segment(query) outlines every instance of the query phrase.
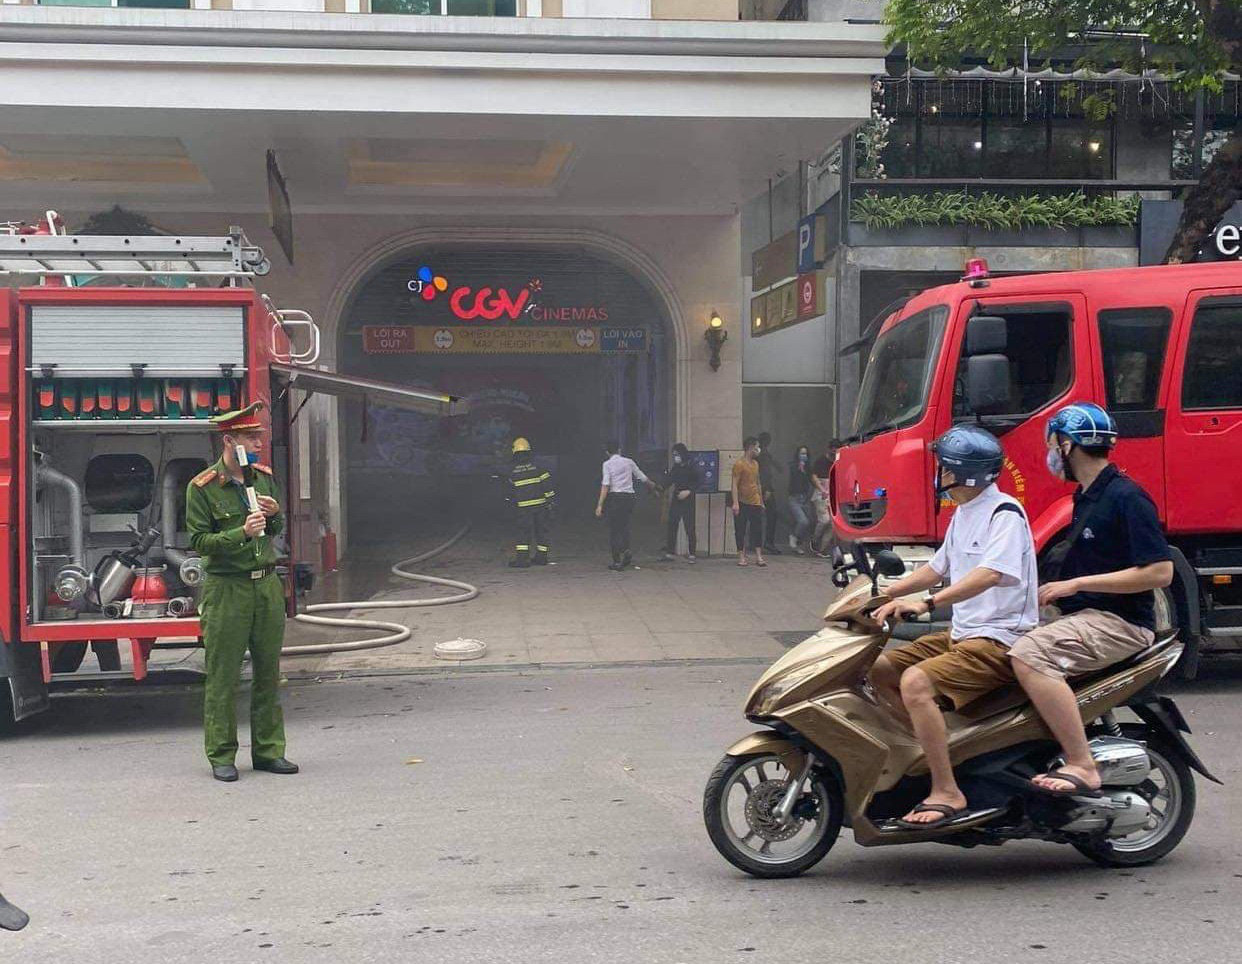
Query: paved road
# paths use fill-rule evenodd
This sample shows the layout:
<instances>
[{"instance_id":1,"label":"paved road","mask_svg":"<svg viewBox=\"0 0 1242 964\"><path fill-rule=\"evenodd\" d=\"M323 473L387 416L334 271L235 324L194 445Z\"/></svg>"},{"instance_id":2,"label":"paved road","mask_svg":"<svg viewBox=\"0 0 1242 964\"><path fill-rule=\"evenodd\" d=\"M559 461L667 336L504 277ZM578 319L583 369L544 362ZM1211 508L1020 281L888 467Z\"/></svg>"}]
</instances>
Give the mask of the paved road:
<instances>
[{"instance_id":1,"label":"paved road","mask_svg":"<svg viewBox=\"0 0 1242 964\"><path fill-rule=\"evenodd\" d=\"M748 729L737 708L758 667L744 664L498 672L294 683L286 698L297 778L244 772L237 785L213 783L200 757L196 692L82 697L59 704L57 717L23 738L0 742L5 812L0 829L0 888L32 913L34 923L23 934L0 934L3 959L24 962L311 962L433 960L440 962L822 962L1065 962L1079 957L1223 962L1242 940L1242 662L1218 663L1180 694L1202 755L1229 784L1222 789L1201 782L1198 820L1180 849L1162 865L1132 872L1103 871L1066 848L1031 843L968 852L935 845L864 852L846 836L814 873L794 881L758 882L736 873L713 852L698 815L703 781L727 742Z\"/></svg>"}]
</instances>

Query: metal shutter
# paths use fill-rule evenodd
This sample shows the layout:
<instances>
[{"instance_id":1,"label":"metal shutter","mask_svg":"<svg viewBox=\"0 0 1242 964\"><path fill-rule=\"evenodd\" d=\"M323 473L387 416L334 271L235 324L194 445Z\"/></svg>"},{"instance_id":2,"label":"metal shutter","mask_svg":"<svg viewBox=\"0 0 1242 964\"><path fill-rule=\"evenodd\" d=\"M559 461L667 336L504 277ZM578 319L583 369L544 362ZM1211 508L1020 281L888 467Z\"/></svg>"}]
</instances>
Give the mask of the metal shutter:
<instances>
[{"instance_id":1,"label":"metal shutter","mask_svg":"<svg viewBox=\"0 0 1242 964\"><path fill-rule=\"evenodd\" d=\"M132 365L144 365L147 376L218 375L222 366L232 366L237 373L244 369L245 355L243 310L238 307L35 306L31 310L31 367L54 366L58 375L130 375Z\"/></svg>"}]
</instances>

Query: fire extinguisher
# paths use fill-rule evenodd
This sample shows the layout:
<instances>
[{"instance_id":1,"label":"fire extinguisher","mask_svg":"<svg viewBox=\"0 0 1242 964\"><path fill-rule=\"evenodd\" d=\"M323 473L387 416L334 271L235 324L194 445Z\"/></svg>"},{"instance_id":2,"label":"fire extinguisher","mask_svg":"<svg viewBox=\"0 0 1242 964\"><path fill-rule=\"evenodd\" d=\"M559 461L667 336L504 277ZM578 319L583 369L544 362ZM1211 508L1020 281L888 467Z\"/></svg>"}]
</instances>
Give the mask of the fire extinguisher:
<instances>
[{"instance_id":1,"label":"fire extinguisher","mask_svg":"<svg viewBox=\"0 0 1242 964\"><path fill-rule=\"evenodd\" d=\"M337 542L335 533L329 528L326 520L321 519L320 523L321 533L321 570L326 573L336 571L337 567Z\"/></svg>"}]
</instances>

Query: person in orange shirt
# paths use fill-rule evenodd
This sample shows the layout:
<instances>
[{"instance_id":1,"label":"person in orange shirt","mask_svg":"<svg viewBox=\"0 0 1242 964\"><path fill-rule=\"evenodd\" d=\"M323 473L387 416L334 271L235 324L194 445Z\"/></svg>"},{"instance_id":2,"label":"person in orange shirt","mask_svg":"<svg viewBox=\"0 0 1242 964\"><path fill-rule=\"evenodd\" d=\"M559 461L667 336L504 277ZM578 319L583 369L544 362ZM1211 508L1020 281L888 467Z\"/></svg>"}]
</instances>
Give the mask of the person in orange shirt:
<instances>
[{"instance_id":1,"label":"person in orange shirt","mask_svg":"<svg viewBox=\"0 0 1242 964\"><path fill-rule=\"evenodd\" d=\"M765 568L767 564L763 555L764 501L761 487L758 457L761 451L758 439L749 436L744 442L744 456L733 464L731 485L732 509L735 519L735 538L739 555L738 566L748 566L747 552L750 547L755 550L757 566Z\"/></svg>"}]
</instances>

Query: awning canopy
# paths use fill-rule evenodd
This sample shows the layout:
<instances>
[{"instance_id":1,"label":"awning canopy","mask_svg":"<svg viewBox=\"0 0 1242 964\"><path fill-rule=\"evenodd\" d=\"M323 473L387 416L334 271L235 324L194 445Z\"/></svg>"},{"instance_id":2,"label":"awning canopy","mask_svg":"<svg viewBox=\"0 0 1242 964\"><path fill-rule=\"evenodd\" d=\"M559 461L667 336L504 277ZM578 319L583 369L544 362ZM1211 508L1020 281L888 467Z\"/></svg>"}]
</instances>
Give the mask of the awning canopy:
<instances>
[{"instance_id":1,"label":"awning canopy","mask_svg":"<svg viewBox=\"0 0 1242 964\"><path fill-rule=\"evenodd\" d=\"M272 363L270 369L284 378L290 386L307 392L362 399L367 401L406 408L429 414L448 417L467 414L469 404L459 396L412 388L394 383L281 363Z\"/></svg>"}]
</instances>

